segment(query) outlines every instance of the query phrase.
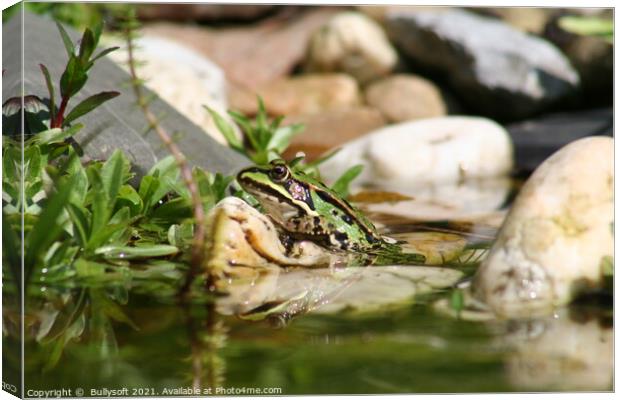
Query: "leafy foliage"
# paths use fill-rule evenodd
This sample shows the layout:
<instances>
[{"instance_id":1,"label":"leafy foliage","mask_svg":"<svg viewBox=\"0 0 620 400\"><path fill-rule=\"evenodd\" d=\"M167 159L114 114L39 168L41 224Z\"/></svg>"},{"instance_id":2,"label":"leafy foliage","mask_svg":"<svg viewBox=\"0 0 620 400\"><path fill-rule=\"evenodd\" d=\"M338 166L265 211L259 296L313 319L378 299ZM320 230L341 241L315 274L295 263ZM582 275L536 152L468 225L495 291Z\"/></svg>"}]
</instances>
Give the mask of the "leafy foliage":
<instances>
[{"instance_id":1,"label":"leafy foliage","mask_svg":"<svg viewBox=\"0 0 620 400\"><path fill-rule=\"evenodd\" d=\"M284 117L275 118L272 122L268 123L268 118L263 101L259 98L259 110L254 122L242 114L234 111L227 112L233 120L238 124L243 134L243 140L237 137L233 128L225 119L212 109L206 106L207 110L214 120L218 129L226 139L230 147L236 151L248 157L257 164L266 164L271 161L281 157L281 155L289 145L292 138L303 130L303 125L299 124L295 124L286 126L280 126Z\"/></svg>"},{"instance_id":2,"label":"leafy foliage","mask_svg":"<svg viewBox=\"0 0 620 400\"><path fill-rule=\"evenodd\" d=\"M113 91L101 92L84 99L68 113L66 109L69 102L84 86L88 78L88 72L97 60L119 47L114 47L106 49L93 56L101 35L102 28L101 24L96 25L94 29L85 28L78 47L74 44L69 35L60 23L56 23L68 56L68 61L64 71L61 76L59 85L61 97L58 110L56 107L54 87L48 70L44 65L40 65L46 84L50 101L50 127L55 128L67 126L76 119L86 114L107 101L119 95L119 92Z\"/></svg>"},{"instance_id":3,"label":"leafy foliage","mask_svg":"<svg viewBox=\"0 0 620 400\"><path fill-rule=\"evenodd\" d=\"M559 26L563 29L578 35L591 36L598 36L611 43L613 43L614 25L612 18L604 18L592 16L583 16L567 15L560 18L558 21Z\"/></svg>"},{"instance_id":4,"label":"leafy foliage","mask_svg":"<svg viewBox=\"0 0 620 400\"><path fill-rule=\"evenodd\" d=\"M294 137L303 131L304 126L300 124L281 126L284 116L278 116L268 123L268 115L262 99L258 96L258 112L254 121L236 111L228 111L229 115L240 128L242 134L242 138L237 137L234 128L220 115L214 110L205 106L215 123L218 129L232 149L247 157L257 164L266 164L275 159L280 159ZM310 162L305 162L304 157L297 157L289 163L291 167L300 170L316 179L321 180L318 165L335 155L337 150ZM334 183L332 187L339 194L346 197L349 192L349 185L362 171L363 165L356 165L343 173Z\"/></svg>"}]
</instances>

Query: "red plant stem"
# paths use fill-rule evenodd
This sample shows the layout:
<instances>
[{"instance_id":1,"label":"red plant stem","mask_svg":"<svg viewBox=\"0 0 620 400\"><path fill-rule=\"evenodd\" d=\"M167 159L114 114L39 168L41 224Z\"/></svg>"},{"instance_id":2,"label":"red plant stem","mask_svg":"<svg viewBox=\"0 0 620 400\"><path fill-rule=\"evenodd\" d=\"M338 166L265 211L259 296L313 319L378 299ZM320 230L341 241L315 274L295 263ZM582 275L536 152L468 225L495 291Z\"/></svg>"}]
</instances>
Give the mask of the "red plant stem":
<instances>
[{"instance_id":1,"label":"red plant stem","mask_svg":"<svg viewBox=\"0 0 620 400\"><path fill-rule=\"evenodd\" d=\"M181 288L179 294L184 298L189 291L191 284L199 273L204 264L205 242L205 214L198 188L192 175L191 170L184 155L168 133L160 126L156 117L150 110L147 102L142 92L142 87L138 78L135 67L134 52L133 43L131 37L132 34L130 26L126 30L126 35L128 47L128 55L130 74L132 78L132 87L139 106L142 110L149 125L158 135L175 159L180 170L183 181L190 193L192 203L195 222L195 228L191 256L191 263L189 272L186 276L185 282ZM209 277L207 284L210 289L213 286L212 277Z\"/></svg>"},{"instance_id":2,"label":"red plant stem","mask_svg":"<svg viewBox=\"0 0 620 400\"><path fill-rule=\"evenodd\" d=\"M58 128L62 127L62 123L64 122L64 113L66 109L69 99L68 97L63 97L57 114L56 114L54 119L51 123L51 128Z\"/></svg>"}]
</instances>

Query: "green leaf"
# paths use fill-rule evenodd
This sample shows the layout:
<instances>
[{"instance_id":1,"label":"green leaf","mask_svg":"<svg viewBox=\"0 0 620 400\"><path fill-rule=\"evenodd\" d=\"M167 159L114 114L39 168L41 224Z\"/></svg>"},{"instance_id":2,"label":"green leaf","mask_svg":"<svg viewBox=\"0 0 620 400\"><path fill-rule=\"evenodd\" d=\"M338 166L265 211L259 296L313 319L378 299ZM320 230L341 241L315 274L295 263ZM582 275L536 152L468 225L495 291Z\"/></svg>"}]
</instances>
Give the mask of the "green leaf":
<instances>
[{"instance_id":1,"label":"green leaf","mask_svg":"<svg viewBox=\"0 0 620 400\"><path fill-rule=\"evenodd\" d=\"M108 266L109 265L80 258L75 261L74 266L77 273L78 277L95 277L103 275Z\"/></svg>"},{"instance_id":2,"label":"green leaf","mask_svg":"<svg viewBox=\"0 0 620 400\"><path fill-rule=\"evenodd\" d=\"M336 181L332 186L332 190L333 190L338 194L343 197L348 197L349 185L363 170L363 165L355 165L343 173Z\"/></svg>"},{"instance_id":3,"label":"green leaf","mask_svg":"<svg viewBox=\"0 0 620 400\"><path fill-rule=\"evenodd\" d=\"M41 157L40 148L37 146L30 146L25 148L23 156L24 156L24 160L23 169L24 183L27 185L32 183L37 180L40 180L43 172L43 166L41 162Z\"/></svg>"},{"instance_id":4,"label":"green leaf","mask_svg":"<svg viewBox=\"0 0 620 400\"><path fill-rule=\"evenodd\" d=\"M67 209L75 231L77 232L77 236L80 246L85 247L88 241L89 223L88 225L87 211L83 208L70 202L67 205Z\"/></svg>"},{"instance_id":5,"label":"green leaf","mask_svg":"<svg viewBox=\"0 0 620 400\"><path fill-rule=\"evenodd\" d=\"M70 201L74 202L76 205L83 206L85 202L88 190L88 178L86 172L81 163L81 160L74 155L68 163L67 167L67 171L70 175L74 176L76 180L74 185L74 189L70 196Z\"/></svg>"},{"instance_id":6,"label":"green leaf","mask_svg":"<svg viewBox=\"0 0 620 400\"><path fill-rule=\"evenodd\" d=\"M101 171L101 178L104 190L105 190L109 201L111 202L110 209L114 208L114 203L118 194L119 189L125 182L125 178L130 166L129 160L125 156L122 151L117 149L107 161L103 164Z\"/></svg>"},{"instance_id":7,"label":"green leaf","mask_svg":"<svg viewBox=\"0 0 620 400\"><path fill-rule=\"evenodd\" d=\"M150 210L150 208L157 202L152 200L153 194L156 191L160 184L158 178L154 176L150 175L145 175L142 179L140 183L138 193L142 200L144 205L143 212L146 213Z\"/></svg>"},{"instance_id":8,"label":"green leaf","mask_svg":"<svg viewBox=\"0 0 620 400\"><path fill-rule=\"evenodd\" d=\"M284 152L289 145L292 138L296 135L300 133L305 127L301 124L294 124L288 126L282 127L276 130L271 137L267 146L269 150L274 150L280 155Z\"/></svg>"},{"instance_id":9,"label":"green leaf","mask_svg":"<svg viewBox=\"0 0 620 400\"><path fill-rule=\"evenodd\" d=\"M567 15L562 17L558 20L558 25L564 30L578 35L593 36L613 36L614 26L614 21L610 18L605 18L582 16Z\"/></svg>"},{"instance_id":10,"label":"green leaf","mask_svg":"<svg viewBox=\"0 0 620 400\"><path fill-rule=\"evenodd\" d=\"M118 195L117 201L117 205L121 207L125 206L128 207L131 212L131 215L134 216L140 213L143 207L143 203L141 197L132 186L128 185L122 185L119 190Z\"/></svg>"},{"instance_id":11,"label":"green leaf","mask_svg":"<svg viewBox=\"0 0 620 400\"><path fill-rule=\"evenodd\" d=\"M123 246L106 246L100 247L95 250L95 254L101 255L107 259L128 259L145 258L175 255L179 250L176 246L166 245L161 245L154 245L137 247Z\"/></svg>"},{"instance_id":12,"label":"green leaf","mask_svg":"<svg viewBox=\"0 0 620 400\"><path fill-rule=\"evenodd\" d=\"M116 97L121 94L116 91L108 91L106 92L102 92L91 96L81 102L68 113L63 122L63 125L67 125L72 121L88 113L102 104L111 99Z\"/></svg>"},{"instance_id":13,"label":"green leaf","mask_svg":"<svg viewBox=\"0 0 620 400\"><path fill-rule=\"evenodd\" d=\"M187 218L191 218L193 214L191 201L186 198L178 197L164 203L155 209L149 216L153 221L157 220L173 222L174 221L179 221Z\"/></svg>"},{"instance_id":14,"label":"green leaf","mask_svg":"<svg viewBox=\"0 0 620 400\"><path fill-rule=\"evenodd\" d=\"M55 96L53 84L48 70L45 65L39 64L41 70L44 76L48 92L50 103L49 112L50 110L50 117L53 122L55 114Z\"/></svg>"},{"instance_id":15,"label":"green leaf","mask_svg":"<svg viewBox=\"0 0 620 400\"><path fill-rule=\"evenodd\" d=\"M93 32L88 28L86 28L82 36L79 47L79 53L78 57L81 61L82 65L86 65L88 62L90 57L94 51L96 43L95 42L95 38Z\"/></svg>"},{"instance_id":16,"label":"green leaf","mask_svg":"<svg viewBox=\"0 0 620 400\"><path fill-rule=\"evenodd\" d=\"M121 236L126 232L124 232L129 225L129 224L134 222L133 218L132 220L128 220L115 224L109 223L99 229L92 234L89 239L86 249L90 251L98 248L104 245L110 241L116 236Z\"/></svg>"},{"instance_id":17,"label":"green leaf","mask_svg":"<svg viewBox=\"0 0 620 400\"><path fill-rule=\"evenodd\" d=\"M228 143L230 147L238 151L243 151L243 145L239 138L236 135L231 125L221 116L214 110L207 106L204 106L209 113L213 119L218 129L222 134Z\"/></svg>"},{"instance_id":18,"label":"green leaf","mask_svg":"<svg viewBox=\"0 0 620 400\"><path fill-rule=\"evenodd\" d=\"M109 298L99 290L95 291L91 289L91 299L103 312L106 315L110 318L119 322L122 322L127 324L136 330L140 330L131 319L125 314L120 306Z\"/></svg>"},{"instance_id":19,"label":"green leaf","mask_svg":"<svg viewBox=\"0 0 620 400\"><path fill-rule=\"evenodd\" d=\"M61 76L60 86L61 90L61 96L64 98L69 98L73 96L83 87L87 80L86 70L80 65L79 59L75 56L71 56L65 70Z\"/></svg>"},{"instance_id":20,"label":"green leaf","mask_svg":"<svg viewBox=\"0 0 620 400\"><path fill-rule=\"evenodd\" d=\"M121 47L116 46L114 47L108 48L103 50L97 54L94 58L92 58L90 62L92 64L99 59L114 51L118 50Z\"/></svg>"},{"instance_id":21,"label":"green leaf","mask_svg":"<svg viewBox=\"0 0 620 400\"><path fill-rule=\"evenodd\" d=\"M92 214L90 238L91 243L93 239L93 236L107 224L112 209L109 204L110 200L108 196L102 180L101 173L91 165L87 170L88 177L91 184L91 189L89 194L91 197L91 206Z\"/></svg>"},{"instance_id":22,"label":"green leaf","mask_svg":"<svg viewBox=\"0 0 620 400\"><path fill-rule=\"evenodd\" d=\"M21 241L16 230L9 224L8 219L3 212L2 225L2 229L3 261L6 261L16 286L20 291L22 286L21 284L22 280L21 271Z\"/></svg>"},{"instance_id":23,"label":"green leaf","mask_svg":"<svg viewBox=\"0 0 620 400\"><path fill-rule=\"evenodd\" d=\"M126 243L129 238L127 229L128 225L132 222L129 207L122 207L111 217L108 226L118 226L119 228L114 231L106 240L113 243Z\"/></svg>"},{"instance_id":24,"label":"green leaf","mask_svg":"<svg viewBox=\"0 0 620 400\"><path fill-rule=\"evenodd\" d=\"M84 124L78 123L71 127L63 130L59 128L55 128L44 131L37 134L30 140L32 144L38 143L39 144L48 144L61 142L70 137L74 135L84 127Z\"/></svg>"},{"instance_id":25,"label":"green leaf","mask_svg":"<svg viewBox=\"0 0 620 400\"><path fill-rule=\"evenodd\" d=\"M14 182L16 183L21 182L21 149L13 146L8 146L4 149L3 156L3 181Z\"/></svg>"},{"instance_id":26,"label":"green leaf","mask_svg":"<svg viewBox=\"0 0 620 400\"><path fill-rule=\"evenodd\" d=\"M73 56L75 51L73 42L65 30L60 23L56 22L57 27L60 32L65 48L69 57Z\"/></svg>"},{"instance_id":27,"label":"green leaf","mask_svg":"<svg viewBox=\"0 0 620 400\"><path fill-rule=\"evenodd\" d=\"M97 22L92 25L92 29L95 46L99 43L100 37L103 30L103 20L98 18Z\"/></svg>"},{"instance_id":28,"label":"green leaf","mask_svg":"<svg viewBox=\"0 0 620 400\"><path fill-rule=\"evenodd\" d=\"M63 184L59 186L57 192L52 195L26 239L25 270L26 281L23 283L27 285L28 279L38 259L43 256L52 242L54 242L63 230L62 226L58 220L64 209L74 185L75 178L71 178Z\"/></svg>"}]
</instances>

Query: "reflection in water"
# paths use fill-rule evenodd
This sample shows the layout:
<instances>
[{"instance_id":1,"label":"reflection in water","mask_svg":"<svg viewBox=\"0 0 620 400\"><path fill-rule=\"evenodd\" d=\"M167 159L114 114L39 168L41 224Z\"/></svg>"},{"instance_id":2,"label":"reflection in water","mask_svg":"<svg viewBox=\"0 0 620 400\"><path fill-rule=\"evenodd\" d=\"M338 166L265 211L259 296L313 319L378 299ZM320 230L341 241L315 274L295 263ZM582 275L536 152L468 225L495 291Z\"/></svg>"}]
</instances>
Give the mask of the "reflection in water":
<instances>
[{"instance_id":1,"label":"reflection in water","mask_svg":"<svg viewBox=\"0 0 620 400\"><path fill-rule=\"evenodd\" d=\"M613 373L613 330L611 326L611 317L595 317L580 321L572 318L567 309L563 309L551 318L536 320L512 322L506 335L500 340L514 348L514 352L506 358L506 372L509 380L516 387L534 390L540 389L570 391L580 390L593 391L605 391L611 389ZM583 311L579 310L580 317L584 315Z\"/></svg>"},{"instance_id":2,"label":"reflection in water","mask_svg":"<svg viewBox=\"0 0 620 400\"><path fill-rule=\"evenodd\" d=\"M296 316L310 312L326 314L334 314L342 312L355 313L365 313L379 311L391 307L412 303L414 296L451 286L463 276L462 272L448 268L417 266L368 266L370 267L308 269L298 268L278 269L265 269L258 279L249 281L245 279L229 281L229 295L218 300L217 311L227 315L236 315L249 320L276 319L285 322Z\"/></svg>"},{"instance_id":3,"label":"reflection in water","mask_svg":"<svg viewBox=\"0 0 620 400\"><path fill-rule=\"evenodd\" d=\"M429 219L425 226L437 228L434 234L406 231L407 226L387 225L385 230L429 247L427 256L450 261L451 268L401 266L318 269L267 267L228 283L228 296L219 296L214 303L197 293L195 303L180 307L172 297L179 274L170 275L169 265L131 266L142 280L135 278L130 285L93 285L63 290L48 286L46 292L30 297L26 317L26 379L30 388L49 389L80 386L84 388L151 387L158 391L186 387L203 390L220 386L282 387L284 394L333 393L478 392L540 390L609 390L611 386L612 352L612 329L599 318L577 321L566 311L559 312L556 318L510 322L455 319L433 311L427 304L446 295L442 292L467 273L463 265L476 266L485 250L471 245L488 241L486 220L478 218L466 224L444 226ZM3 330L5 343L16 343L19 309L3 307ZM487 202L489 210L502 202ZM274 329L272 322L285 329ZM459 194L452 193L456 204ZM439 231L442 226L451 232Z\"/></svg>"},{"instance_id":4,"label":"reflection in water","mask_svg":"<svg viewBox=\"0 0 620 400\"><path fill-rule=\"evenodd\" d=\"M371 188L378 190L401 193L413 199L394 203L386 202L369 205L365 208L374 213L397 215L404 218L425 221L452 220L477 220L481 218L489 218L497 213L505 204L514 186L512 181L506 177L502 178L471 180L453 184L435 185L423 185L413 186L409 183L397 184L390 182Z\"/></svg>"},{"instance_id":5,"label":"reflection in water","mask_svg":"<svg viewBox=\"0 0 620 400\"><path fill-rule=\"evenodd\" d=\"M204 307L206 314L206 318L195 318L190 307L184 304L184 311L187 329L191 350L191 386L201 394L205 388L215 388L224 384L225 374L225 361L219 353L221 349L225 347L227 330L225 325L216 312L214 302L210 301Z\"/></svg>"}]
</instances>

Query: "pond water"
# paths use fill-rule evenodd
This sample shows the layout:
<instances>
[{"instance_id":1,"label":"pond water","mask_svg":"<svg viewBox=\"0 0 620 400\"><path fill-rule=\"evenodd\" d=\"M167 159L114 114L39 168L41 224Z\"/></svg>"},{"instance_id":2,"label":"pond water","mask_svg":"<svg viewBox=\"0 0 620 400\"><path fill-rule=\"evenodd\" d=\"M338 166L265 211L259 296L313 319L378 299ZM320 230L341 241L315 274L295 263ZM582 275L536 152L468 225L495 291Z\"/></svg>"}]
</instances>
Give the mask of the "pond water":
<instances>
[{"instance_id":1,"label":"pond water","mask_svg":"<svg viewBox=\"0 0 620 400\"><path fill-rule=\"evenodd\" d=\"M246 320L221 311L231 309L219 306L200 301L185 307L177 306L170 297L153 298L133 290L98 286L61 291L49 303L33 301L26 323L25 378L29 390L70 389L82 388L86 396L112 394L103 390L128 390L122 395L186 395L192 386L213 394L251 395L266 389L271 394L445 393L579 390L612 390L613 342L611 306L597 298L540 319L504 321L455 318L437 309L436 301L450 296L450 289L415 290L417 294L371 309L345 309L338 312L320 312L321 307L283 319ZM485 212L470 212L475 218L461 218L452 220L408 219L396 212L390 215L369 203L364 208L392 234L434 232L462 236L470 247L483 247L491 242L503 218L506 199ZM5 367L18 359L18 347L9 334L10 317L5 306ZM481 257L477 256L449 266L462 269L463 276L471 275ZM323 297L327 306L338 300L332 294Z\"/></svg>"}]
</instances>

